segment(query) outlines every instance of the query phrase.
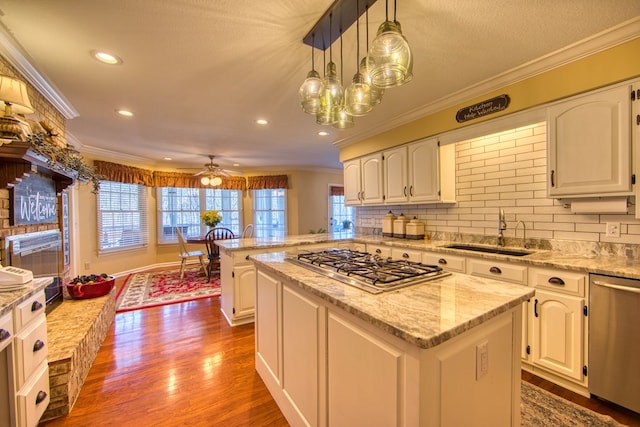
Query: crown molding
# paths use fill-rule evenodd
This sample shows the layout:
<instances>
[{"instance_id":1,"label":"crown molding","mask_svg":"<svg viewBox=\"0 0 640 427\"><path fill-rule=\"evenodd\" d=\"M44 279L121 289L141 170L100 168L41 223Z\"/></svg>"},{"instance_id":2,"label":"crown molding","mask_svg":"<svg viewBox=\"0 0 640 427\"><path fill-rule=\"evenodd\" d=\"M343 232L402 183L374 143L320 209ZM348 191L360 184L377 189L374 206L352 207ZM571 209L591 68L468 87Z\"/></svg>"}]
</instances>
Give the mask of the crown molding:
<instances>
[{"instance_id":1,"label":"crown molding","mask_svg":"<svg viewBox=\"0 0 640 427\"><path fill-rule=\"evenodd\" d=\"M559 67L638 38L640 34L640 16L623 23L546 55L504 72L415 109L394 119L385 121L383 125L371 127L365 132L338 140L333 143L337 147L342 148L368 138L462 103L468 100L544 73Z\"/></svg>"},{"instance_id":2,"label":"crown molding","mask_svg":"<svg viewBox=\"0 0 640 427\"><path fill-rule=\"evenodd\" d=\"M77 111L47 80L44 76L33 67L28 57L18 48L18 44L9 33L4 25L0 25L0 54L20 73L22 77L38 91L43 96L68 120L80 116Z\"/></svg>"}]
</instances>

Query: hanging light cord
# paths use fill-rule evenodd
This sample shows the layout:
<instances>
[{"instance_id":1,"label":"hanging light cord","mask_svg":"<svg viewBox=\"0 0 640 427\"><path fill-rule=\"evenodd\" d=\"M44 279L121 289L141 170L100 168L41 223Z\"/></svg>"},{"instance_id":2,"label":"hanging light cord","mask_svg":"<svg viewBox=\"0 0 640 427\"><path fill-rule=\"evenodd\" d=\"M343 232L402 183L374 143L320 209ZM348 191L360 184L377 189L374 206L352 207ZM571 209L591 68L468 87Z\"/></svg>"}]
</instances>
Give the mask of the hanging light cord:
<instances>
[{"instance_id":1,"label":"hanging light cord","mask_svg":"<svg viewBox=\"0 0 640 427\"><path fill-rule=\"evenodd\" d=\"M394 18L393 16L394 22L398 22L396 20L396 4L397 0L394 0Z\"/></svg>"},{"instance_id":2,"label":"hanging light cord","mask_svg":"<svg viewBox=\"0 0 640 427\"><path fill-rule=\"evenodd\" d=\"M359 19L360 13L359 8L359 4L358 0L356 0L357 11L356 26L357 30L356 37L356 52L357 50L356 57L356 71L358 70L360 58L359 57Z\"/></svg>"},{"instance_id":3,"label":"hanging light cord","mask_svg":"<svg viewBox=\"0 0 640 427\"><path fill-rule=\"evenodd\" d=\"M343 50L342 33L342 29L340 29L340 54L341 70L340 79L342 83L344 81L343 76Z\"/></svg>"},{"instance_id":4,"label":"hanging light cord","mask_svg":"<svg viewBox=\"0 0 640 427\"><path fill-rule=\"evenodd\" d=\"M314 59L315 54L314 56L315 35L315 33L313 33L312 36L312 70L316 71L315 70Z\"/></svg>"},{"instance_id":5,"label":"hanging light cord","mask_svg":"<svg viewBox=\"0 0 640 427\"><path fill-rule=\"evenodd\" d=\"M332 36L332 14L331 12L329 16L330 22L330 27L329 40L331 40ZM330 43L330 62L332 62L332 43Z\"/></svg>"},{"instance_id":6,"label":"hanging light cord","mask_svg":"<svg viewBox=\"0 0 640 427\"><path fill-rule=\"evenodd\" d=\"M368 28L369 30L368 12L368 6L369 5L365 6L366 25L366 43L367 53L369 49L369 33Z\"/></svg>"},{"instance_id":7,"label":"hanging light cord","mask_svg":"<svg viewBox=\"0 0 640 427\"><path fill-rule=\"evenodd\" d=\"M388 0L385 0L385 13L386 21L388 21Z\"/></svg>"}]
</instances>

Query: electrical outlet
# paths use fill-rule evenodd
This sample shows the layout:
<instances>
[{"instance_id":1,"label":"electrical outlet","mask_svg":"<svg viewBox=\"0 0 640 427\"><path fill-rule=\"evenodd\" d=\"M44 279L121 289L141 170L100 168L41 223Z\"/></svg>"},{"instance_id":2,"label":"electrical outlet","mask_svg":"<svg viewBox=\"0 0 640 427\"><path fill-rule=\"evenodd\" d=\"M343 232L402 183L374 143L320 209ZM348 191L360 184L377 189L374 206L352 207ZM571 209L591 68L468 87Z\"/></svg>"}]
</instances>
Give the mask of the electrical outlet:
<instances>
[{"instance_id":1,"label":"electrical outlet","mask_svg":"<svg viewBox=\"0 0 640 427\"><path fill-rule=\"evenodd\" d=\"M488 342L486 340L476 345L476 380L480 380L483 376L487 374L489 369L488 352Z\"/></svg>"},{"instance_id":2,"label":"electrical outlet","mask_svg":"<svg viewBox=\"0 0 640 427\"><path fill-rule=\"evenodd\" d=\"M89 262L85 262L84 265L84 269L88 271L89 269L90 271L90 264Z\"/></svg>"},{"instance_id":3,"label":"electrical outlet","mask_svg":"<svg viewBox=\"0 0 640 427\"><path fill-rule=\"evenodd\" d=\"M609 237L620 237L620 223L618 222L607 222L606 225L606 236Z\"/></svg>"}]
</instances>

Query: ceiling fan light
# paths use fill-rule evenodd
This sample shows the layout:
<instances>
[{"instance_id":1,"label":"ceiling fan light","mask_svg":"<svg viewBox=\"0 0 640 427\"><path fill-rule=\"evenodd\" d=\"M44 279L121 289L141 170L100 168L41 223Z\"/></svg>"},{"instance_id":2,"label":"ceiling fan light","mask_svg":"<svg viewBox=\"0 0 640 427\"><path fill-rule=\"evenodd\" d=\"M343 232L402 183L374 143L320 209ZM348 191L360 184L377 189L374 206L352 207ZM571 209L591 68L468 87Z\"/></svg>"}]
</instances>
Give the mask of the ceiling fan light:
<instances>
[{"instance_id":1,"label":"ceiling fan light","mask_svg":"<svg viewBox=\"0 0 640 427\"><path fill-rule=\"evenodd\" d=\"M310 70L299 90L299 94L302 108L305 113L310 114L315 114L318 112L320 104L319 97L319 93L322 81L318 72L314 70Z\"/></svg>"},{"instance_id":2,"label":"ceiling fan light","mask_svg":"<svg viewBox=\"0 0 640 427\"><path fill-rule=\"evenodd\" d=\"M376 36L369 50L367 58L367 66L372 83L381 88L386 88L399 86L411 80L413 61L412 54L408 43L405 37L403 36L399 22L395 21L385 21L380 26Z\"/></svg>"},{"instance_id":3,"label":"ceiling fan light","mask_svg":"<svg viewBox=\"0 0 640 427\"><path fill-rule=\"evenodd\" d=\"M204 185L209 185L210 180L208 176L203 176L200 181Z\"/></svg>"},{"instance_id":4,"label":"ceiling fan light","mask_svg":"<svg viewBox=\"0 0 640 427\"><path fill-rule=\"evenodd\" d=\"M216 176L216 177L211 178L210 183L211 186L218 186L222 183L222 179L221 178Z\"/></svg>"},{"instance_id":5,"label":"ceiling fan light","mask_svg":"<svg viewBox=\"0 0 640 427\"><path fill-rule=\"evenodd\" d=\"M348 114L352 116L362 116L371 111L373 107L371 103L371 90L369 85L365 80L363 76L359 72L354 75L352 83L347 89L345 95L345 107Z\"/></svg>"}]
</instances>

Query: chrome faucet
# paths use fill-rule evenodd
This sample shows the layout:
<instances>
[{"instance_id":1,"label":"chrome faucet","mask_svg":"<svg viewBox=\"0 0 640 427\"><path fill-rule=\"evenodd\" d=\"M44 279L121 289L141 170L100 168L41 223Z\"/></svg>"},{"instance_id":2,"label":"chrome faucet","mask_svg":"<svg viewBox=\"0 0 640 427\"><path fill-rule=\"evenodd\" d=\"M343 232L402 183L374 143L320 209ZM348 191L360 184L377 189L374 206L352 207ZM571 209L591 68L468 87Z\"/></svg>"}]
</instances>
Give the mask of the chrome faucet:
<instances>
[{"instance_id":1,"label":"chrome faucet","mask_svg":"<svg viewBox=\"0 0 640 427\"><path fill-rule=\"evenodd\" d=\"M522 221L520 221L516 224L514 236L515 237L517 238L517 233L518 227L521 223L522 224L523 230L522 247L526 249L526 227L524 222Z\"/></svg>"},{"instance_id":2,"label":"chrome faucet","mask_svg":"<svg viewBox=\"0 0 640 427\"><path fill-rule=\"evenodd\" d=\"M505 231L507 227L505 219L504 211L501 207L499 210L499 224L497 240L497 246L501 246L501 247L505 246L505 243L503 231Z\"/></svg>"}]
</instances>

